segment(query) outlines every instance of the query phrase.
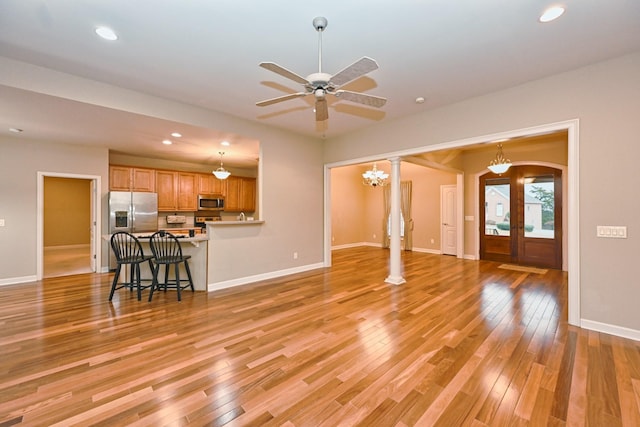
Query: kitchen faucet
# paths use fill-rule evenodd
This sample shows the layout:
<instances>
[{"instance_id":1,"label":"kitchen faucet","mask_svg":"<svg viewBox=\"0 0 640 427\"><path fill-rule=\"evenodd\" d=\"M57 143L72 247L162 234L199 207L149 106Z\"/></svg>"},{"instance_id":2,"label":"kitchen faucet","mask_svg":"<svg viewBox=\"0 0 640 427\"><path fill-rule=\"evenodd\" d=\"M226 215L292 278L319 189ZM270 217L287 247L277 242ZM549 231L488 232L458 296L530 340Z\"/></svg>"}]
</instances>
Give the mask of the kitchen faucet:
<instances>
[{"instance_id":1,"label":"kitchen faucet","mask_svg":"<svg viewBox=\"0 0 640 427\"><path fill-rule=\"evenodd\" d=\"M239 221L245 221L245 216L244 212L241 212L238 218Z\"/></svg>"}]
</instances>

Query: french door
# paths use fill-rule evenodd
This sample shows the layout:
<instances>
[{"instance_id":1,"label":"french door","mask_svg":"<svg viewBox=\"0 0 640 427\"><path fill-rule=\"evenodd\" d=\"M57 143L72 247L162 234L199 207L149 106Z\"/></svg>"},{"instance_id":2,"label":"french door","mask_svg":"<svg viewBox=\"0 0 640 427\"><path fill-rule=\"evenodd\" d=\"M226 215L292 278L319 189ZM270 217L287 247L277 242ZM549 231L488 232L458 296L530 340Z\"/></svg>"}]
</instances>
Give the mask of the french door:
<instances>
[{"instance_id":1,"label":"french door","mask_svg":"<svg viewBox=\"0 0 640 427\"><path fill-rule=\"evenodd\" d=\"M484 207L480 212L481 237L480 242L480 259L549 268L562 269L562 170L540 166L516 166L510 168L505 174L499 175L490 172L480 177L480 206Z\"/></svg>"}]
</instances>

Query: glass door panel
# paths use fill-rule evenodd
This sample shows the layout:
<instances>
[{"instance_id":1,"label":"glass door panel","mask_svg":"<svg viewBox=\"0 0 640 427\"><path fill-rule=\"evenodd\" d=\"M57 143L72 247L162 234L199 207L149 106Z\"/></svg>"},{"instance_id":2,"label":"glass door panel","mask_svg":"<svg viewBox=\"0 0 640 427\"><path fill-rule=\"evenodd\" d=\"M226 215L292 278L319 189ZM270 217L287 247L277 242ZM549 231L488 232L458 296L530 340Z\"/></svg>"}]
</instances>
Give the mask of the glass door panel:
<instances>
[{"instance_id":1,"label":"glass door panel","mask_svg":"<svg viewBox=\"0 0 640 427\"><path fill-rule=\"evenodd\" d=\"M524 192L525 196L524 205L524 236L534 238L554 239L555 207L554 175L545 175L543 176L528 176L524 178Z\"/></svg>"},{"instance_id":2,"label":"glass door panel","mask_svg":"<svg viewBox=\"0 0 640 427\"><path fill-rule=\"evenodd\" d=\"M498 179L487 179L485 182L485 193L484 197L485 213L485 235L510 236L510 223L511 187L509 179L500 178Z\"/></svg>"}]
</instances>

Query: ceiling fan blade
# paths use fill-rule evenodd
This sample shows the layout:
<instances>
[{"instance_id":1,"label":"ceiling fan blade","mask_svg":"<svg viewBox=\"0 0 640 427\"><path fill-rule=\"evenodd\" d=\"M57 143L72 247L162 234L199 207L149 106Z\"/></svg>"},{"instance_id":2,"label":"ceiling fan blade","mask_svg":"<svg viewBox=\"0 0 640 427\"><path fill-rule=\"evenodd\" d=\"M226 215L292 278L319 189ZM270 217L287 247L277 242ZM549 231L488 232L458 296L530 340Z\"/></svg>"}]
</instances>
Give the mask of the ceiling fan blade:
<instances>
[{"instance_id":1,"label":"ceiling fan blade","mask_svg":"<svg viewBox=\"0 0 640 427\"><path fill-rule=\"evenodd\" d=\"M304 92L298 92L300 93L296 93L282 96L265 100L256 103L257 106L266 106L285 101L297 98L308 95L308 93Z\"/></svg>"},{"instance_id":2,"label":"ceiling fan blade","mask_svg":"<svg viewBox=\"0 0 640 427\"><path fill-rule=\"evenodd\" d=\"M363 57L357 61L337 73L331 77L330 82L337 87L341 86L378 68L378 65L375 60L367 57Z\"/></svg>"},{"instance_id":3,"label":"ceiling fan blade","mask_svg":"<svg viewBox=\"0 0 640 427\"><path fill-rule=\"evenodd\" d=\"M386 98L355 92L343 90L337 90L334 95L342 99L378 108L384 106L387 100Z\"/></svg>"},{"instance_id":4,"label":"ceiling fan blade","mask_svg":"<svg viewBox=\"0 0 640 427\"><path fill-rule=\"evenodd\" d=\"M268 70L278 74L289 79L304 85L309 83L308 80L289 70L275 63L271 62L263 62L258 65Z\"/></svg>"},{"instance_id":5,"label":"ceiling fan blade","mask_svg":"<svg viewBox=\"0 0 640 427\"><path fill-rule=\"evenodd\" d=\"M321 98L323 99L317 99L316 102L315 107L316 117L316 121L324 121L328 119L328 108L326 98Z\"/></svg>"}]
</instances>

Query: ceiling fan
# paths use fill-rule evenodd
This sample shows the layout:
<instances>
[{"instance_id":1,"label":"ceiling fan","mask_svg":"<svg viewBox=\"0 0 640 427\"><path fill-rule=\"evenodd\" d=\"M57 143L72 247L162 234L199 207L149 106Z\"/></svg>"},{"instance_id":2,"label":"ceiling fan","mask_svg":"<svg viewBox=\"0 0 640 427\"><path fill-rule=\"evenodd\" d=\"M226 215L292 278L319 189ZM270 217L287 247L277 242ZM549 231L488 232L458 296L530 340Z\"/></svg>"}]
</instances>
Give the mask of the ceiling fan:
<instances>
[{"instance_id":1,"label":"ceiling fan","mask_svg":"<svg viewBox=\"0 0 640 427\"><path fill-rule=\"evenodd\" d=\"M323 121L328 119L328 111L326 95L332 95L342 99L374 107L382 107L386 102L386 98L346 90L338 89L343 85L356 79L378 68L376 61L368 57L364 57L333 75L322 72L322 32L326 29L328 22L325 17L316 17L313 21L313 25L319 35L319 65L318 72L311 74L305 78L273 62L263 62L258 65L264 68L303 85L305 91L282 96L257 102L257 106L266 106L296 98L312 95L315 97L315 105L316 121Z\"/></svg>"}]
</instances>

